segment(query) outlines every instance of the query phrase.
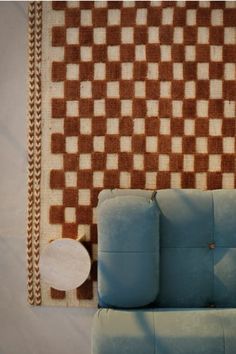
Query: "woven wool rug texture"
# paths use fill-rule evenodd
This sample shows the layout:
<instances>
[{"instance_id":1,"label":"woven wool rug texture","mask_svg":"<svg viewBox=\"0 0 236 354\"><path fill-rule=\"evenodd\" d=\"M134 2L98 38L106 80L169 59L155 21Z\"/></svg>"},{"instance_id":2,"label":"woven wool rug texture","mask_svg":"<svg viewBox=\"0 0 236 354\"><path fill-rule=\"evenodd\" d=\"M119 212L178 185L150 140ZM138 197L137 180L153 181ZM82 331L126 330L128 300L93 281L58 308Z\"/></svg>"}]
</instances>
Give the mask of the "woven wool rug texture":
<instances>
[{"instance_id":1,"label":"woven wool rug texture","mask_svg":"<svg viewBox=\"0 0 236 354\"><path fill-rule=\"evenodd\" d=\"M215 189L236 187L235 162L236 37L236 2L154 2L145 1L135 2L89 2L32 2L29 6L29 161L28 248L28 298L32 305L95 306L97 302L97 280L96 276L97 242L96 211L98 193L104 188L144 188L148 189L183 188ZM76 290L65 292L50 288L40 280L39 261L40 253L51 240L63 237L77 238L84 231L86 235L84 242L92 258L92 269L88 280Z\"/></svg>"}]
</instances>

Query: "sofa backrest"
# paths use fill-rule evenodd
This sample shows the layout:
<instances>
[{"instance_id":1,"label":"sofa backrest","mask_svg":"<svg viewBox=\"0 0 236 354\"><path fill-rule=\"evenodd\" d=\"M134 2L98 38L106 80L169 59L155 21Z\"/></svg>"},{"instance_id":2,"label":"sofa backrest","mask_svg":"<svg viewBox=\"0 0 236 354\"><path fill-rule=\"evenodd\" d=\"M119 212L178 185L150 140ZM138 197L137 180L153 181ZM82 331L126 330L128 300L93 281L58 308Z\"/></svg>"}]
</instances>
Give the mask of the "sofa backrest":
<instances>
[{"instance_id":1,"label":"sofa backrest","mask_svg":"<svg viewBox=\"0 0 236 354\"><path fill-rule=\"evenodd\" d=\"M223 190L205 191L186 189L167 189L157 191L156 197L156 207L159 213L159 226L160 248L160 263L158 263L159 285L159 291L153 304L158 307L236 307L236 190ZM116 196L141 196L145 198L151 198L152 192L137 190L115 190L103 190L99 197L99 203ZM99 272L100 280L103 276L102 272ZM98 237L102 239L103 235L99 233ZM123 277L127 276L124 272Z\"/></svg>"}]
</instances>

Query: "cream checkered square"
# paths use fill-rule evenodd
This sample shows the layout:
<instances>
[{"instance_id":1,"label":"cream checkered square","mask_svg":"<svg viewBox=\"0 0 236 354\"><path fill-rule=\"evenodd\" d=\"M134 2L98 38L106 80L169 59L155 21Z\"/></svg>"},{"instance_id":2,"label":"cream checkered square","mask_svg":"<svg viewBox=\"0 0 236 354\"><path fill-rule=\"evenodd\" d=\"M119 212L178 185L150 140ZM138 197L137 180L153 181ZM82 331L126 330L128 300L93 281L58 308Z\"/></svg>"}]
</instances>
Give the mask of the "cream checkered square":
<instances>
[{"instance_id":1,"label":"cream checkered square","mask_svg":"<svg viewBox=\"0 0 236 354\"><path fill-rule=\"evenodd\" d=\"M209 122L209 134L213 136L220 136L222 133L222 120L220 119L210 119Z\"/></svg>"},{"instance_id":2,"label":"cream checkered square","mask_svg":"<svg viewBox=\"0 0 236 354\"><path fill-rule=\"evenodd\" d=\"M107 97L109 97L118 98L119 96L119 82L107 82Z\"/></svg>"},{"instance_id":3,"label":"cream checkered square","mask_svg":"<svg viewBox=\"0 0 236 354\"><path fill-rule=\"evenodd\" d=\"M204 190L207 188L207 178L206 173L202 172L203 173L196 173L195 178L196 188Z\"/></svg>"},{"instance_id":4,"label":"cream checkered square","mask_svg":"<svg viewBox=\"0 0 236 354\"><path fill-rule=\"evenodd\" d=\"M198 63L197 66L197 78L200 80L205 80L209 79L209 63Z\"/></svg>"},{"instance_id":5,"label":"cream checkered square","mask_svg":"<svg viewBox=\"0 0 236 354\"><path fill-rule=\"evenodd\" d=\"M154 117L158 116L158 102L155 100L148 100L146 101L147 111L147 116L150 117Z\"/></svg>"},{"instance_id":6,"label":"cream checkered square","mask_svg":"<svg viewBox=\"0 0 236 354\"><path fill-rule=\"evenodd\" d=\"M120 136L120 151L123 152L130 152L132 151L131 146L131 137L126 136L122 136L121 138Z\"/></svg>"},{"instance_id":7,"label":"cream checkered square","mask_svg":"<svg viewBox=\"0 0 236 354\"><path fill-rule=\"evenodd\" d=\"M207 153L208 151L208 139L205 137L197 137L196 140L196 152L199 153Z\"/></svg>"},{"instance_id":8,"label":"cream checkered square","mask_svg":"<svg viewBox=\"0 0 236 354\"><path fill-rule=\"evenodd\" d=\"M160 118L160 134L163 135L170 135L170 119L168 118Z\"/></svg>"},{"instance_id":9,"label":"cream checkered square","mask_svg":"<svg viewBox=\"0 0 236 354\"><path fill-rule=\"evenodd\" d=\"M214 8L211 12L211 24L214 26L222 26L223 24L223 10L215 9Z\"/></svg>"},{"instance_id":10,"label":"cream checkered square","mask_svg":"<svg viewBox=\"0 0 236 354\"><path fill-rule=\"evenodd\" d=\"M224 66L224 76L225 80L235 80L236 74L236 64L234 63L226 63Z\"/></svg>"},{"instance_id":11,"label":"cream checkered square","mask_svg":"<svg viewBox=\"0 0 236 354\"><path fill-rule=\"evenodd\" d=\"M119 61L120 59L120 46L108 46L107 49L108 60L111 61Z\"/></svg>"},{"instance_id":12,"label":"cream checkered square","mask_svg":"<svg viewBox=\"0 0 236 354\"><path fill-rule=\"evenodd\" d=\"M101 116L105 114L105 100L103 99L99 99L101 100L94 100L94 115L97 116Z\"/></svg>"},{"instance_id":13,"label":"cream checkered square","mask_svg":"<svg viewBox=\"0 0 236 354\"><path fill-rule=\"evenodd\" d=\"M90 135L92 131L92 127L91 120L90 118L80 118L80 133L84 135Z\"/></svg>"},{"instance_id":14,"label":"cream checkered square","mask_svg":"<svg viewBox=\"0 0 236 354\"><path fill-rule=\"evenodd\" d=\"M200 117L207 117L208 115L208 111L209 105L207 100L198 100L197 103L197 115Z\"/></svg>"},{"instance_id":15,"label":"cream checkered square","mask_svg":"<svg viewBox=\"0 0 236 354\"><path fill-rule=\"evenodd\" d=\"M189 172L193 172L194 170L194 155L193 155L187 154L189 155L184 155L183 158L183 167L184 171Z\"/></svg>"},{"instance_id":16,"label":"cream checkered square","mask_svg":"<svg viewBox=\"0 0 236 354\"><path fill-rule=\"evenodd\" d=\"M78 116L78 113L79 105L78 101L67 101L66 104L66 112L67 116L71 116L73 117Z\"/></svg>"},{"instance_id":17,"label":"cream checkered square","mask_svg":"<svg viewBox=\"0 0 236 354\"><path fill-rule=\"evenodd\" d=\"M234 189L234 183L235 177L233 173L223 173L222 180L222 188L227 189Z\"/></svg>"},{"instance_id":18,"label":"cream checkered square","mask_svg":"<svg viewBox=\"0 0 236 354\"><path fill-rule=\"evenodd\" d=\"M77 185L77 173L75 172L66 172L65 175L65 181L66 187L76 187Z\"/></svg>"},{"instance_id":19,"label":"cream checkered square","mask_svg":"<svg viewBox=\"0 0 236 354\"><path fill-rule=\"evenodd\" d=\"M66 69L66 78L69 80L74 80L79 78L79 65L77 64L67 64Z\"/></svg>"},{"instance_id":20,"label":"cream checkered square","mask_svg":"<svg viewBox=\"0 0 236 354\"><path fill-rule=\"evenodd\" d=\"M144 134L145 132L145 120L142 118L135 118L134 121L134 134Z\"/></svg>"},{"instance_id":21,"label":"cream checkered square","mask_svg":"<svg viewBox=\"0 0 236 354\"><path fill-rule=\"evenodd\" d=\"M210 55L211 61L222 62L223 58L223 47L221 46L210 46Z\"/></svg>"},{"instance_id":22,"label":"cream checkered square","mask_svg":"<svg viewBox=\"0 0 236 354\"><path fill-rule=\"evenodd\" d=\"M135 97L145 97L145 82L141 81L136 81L135 84Z\"/></svg>"},{"instance_id":23,"label":"cream checkered square","mask_svg":"<svg viewBox=\"0 0 236 354\"><path fill-rule=\"evenodd\" d=\"M175 27L177 28L174 28L174 43L179 44L183 43L183 28L179 27Z\"/></svg>"},{"instance_id":24,"label":"cream checkered square","mask_svg":"<svg viewBox=\"0 0 236 354\"><path fill-rule=\"evenodd\" d=\"M124 116L131 116L132 114L132 100L121 100L121 114Z\"/></svg>"},{"instance_id":25,"label":"cream checkered square","mask_svg":"<svg viewBox=\"0 0 236 354\"><path fill-rule=\"evenodd\" d=\"M136 24L139 25L145 25L147 22L147 9L137 9L136 16Z\"/></svg>"},{"instance_id":26,"label":"cream checkered square","mask_svg":"<svg viewBox=\"0 0 236 354\"><path fill-rule=\"evenodd\" d=\"M93 139L93 147L94 151L99 152L104 152L105 148L105 140L103 136L94 136Z\"/></svg>"},{"instance_id":27,"label":"cream checkered square","mask_svg":"<svg viewBox=\"0 0 236 354\"><path fill-rule=\"evenodd\" d=\"M92 11L90 10L81 10L80 17L80 22L81 26L92 26Z\"/></svg>"},{"instance_id":28,"label":"cream checkered square","mask_svg":"<svg viewBox=\"0 0 236 354\"><path fill-rule=\"evenodd\" d=\"M170 184L171 188L178 188L181 184L181 173L173 173L172 171L171 175L171 179Z\"/></svg>"},{"instance_id":29,"label":"cream checkered square","mask_svg":"<svg viewBox=\"0 0 236 354\"><path fill-rule=\"evenodd\" d=\"M93 33L94 43L99 45L107 43L106 42L106 32L105 28L94 28Z\"/></svg>"},{"instance_id":30,"label":"cream checkered square","mask_svg":"<svg viewBox=\"0 0 236 354\"><path fill-rule=\"evenodd\" d=\"M209 155L209 170L214 172L215 171L220 171L221 167L221 155L213 154L215 155Z\"/></svg>"},{"instance_id":31,"label":"cream checkered square","mask_svg":"<svg viewBox=\"0 0 236 354\"><path fill-rule=\"evenodd\" d=\"M89 81L82 81L80 84L80 97L83 98L91 98L92 96L92 83Z\"/></svg>"},{"instance_id":32,"label":"cream checkered square","mask_svg":"<svg viewBox=\"0 0 236 354\"><path fill-rule=\"evenodd\" d=\"M113 170L114 169L118 169L118 154L107 154L106 159L106 167L109 171L109 169Z\"/></svg>"},{"instance_id":33,"label":"cream checkered square","mask_svg":"<svg viewBox=\"0 0 236 354\"><path fill-rule=\"evenodd\" d=\"M135 60L138 61L145 61L146 59L146 50L145 45L136 45L135 48Z\"/></svg>"},{"instance_id":34,"label":"cream checkered square","mask_svg":"<svg viewBox=\"0 0 236 354\"><path fill-rule=\"evenodd\" d=\"M232 44L230 45L236 44L236 27L228 27L227 29L227 26L224 30L224 43L227 44Z\"/></svg>"},{"instance_id":35,"label":"cream checkered square","mask_svg":"<svg viewBox=\"0 0 236 354\"><path fill-rule=\"evenodd\" d=\"M156 172L146 172L145 175L145 182L146 180L145 188L148 189L155 189L156 183L156 174L157 176Z\"/></svg>"},{"instance_id":36,"label":"cream checkered square","mask_svg":"<svg viewBox=\"0 0 236 354\"><path fill-rule=\"evenodd\" d=\"M79 42L79 30L76 28L68 28L66 32L66 36L67 44L78 44Z\"/></svg>"},{"instance_id":37,"label":"cream checkered square","mask_svg":"<svg viewBox=\"0 0 236 354\"><path fill-rule=\"evenodd\" d=\"M159 71L158 67L158 63L148 63L147 78L153 80L158 79L158 75Z\"/></svg>"},{"instance_id":38,"label":"cream checkered square","mask_svg":"<svg viewBox=\"0 0 236 354\"><path fill-rule=\"evenodd\" d=\"M116 9L110 9L112 10L108 10L108 25L119 25L120 23L120 10Z\"/></svg>"},{"instance_id":39,"label":"cream checkered square","mask_svg":"<svg viewBox=\"0 0 236 354\"><path fill-rule=\"evenodd\" d=\"M210 80L210 97L214 99L217 99L222 98L222 81L220 80Z\"/></svg>"},{"instance_id":40,"label":"cream checkered square","mask_svg":"<svg viewBox=\"0 0 236 354\"><path fill-rule=\"evenodd\" d=\"M133 77L133 63L123 63L121 64L122 70L122 79L125 80L131 80Z\"/></svg>"},{"instance_id":41,"label":"cream checkered square","mask_svg":"<svg viewBox=\"0 0 236 354\"><path fill-rule=\"evenodd\" d=\"M66 207L65 210L65 222L72 223L76 221L76 209L71 207Z\"/></svg>"},{"instance_id":42,"label":"cream checkered square","mask_svg":"<svg viewBox=\"0 0 236 354\"><path fill-rule=\"evenodd\" d=\"M172 103L173 116L176 117L182 117L183 115L183 102L179 100L173 100Z\"/></svg>"},{"instance_id":43,"label":"cream checkered square","mask_svg":"<svg viewBox=\"0 0 236 354\"><path fill-rule=\"evenodd\" d=\"M191 119L185 119L184 122L184 133L186 136L191 135L189 136L194 136L195 134L195 120Z\"/></svg>"},{"instance_id":44,"label":"cream checkered square","mask_svg":"<svg viewBox=\"0 0 236 354\"><path fill-rule=\"evenodd\" d=\"M171 46L169 45L160 45L161 57L161 61L165 62L166 61L171 61L172 56L171 55Z\"/></svg>"},{"instance_id":45,"label":"cream checkered square","mask_svg":"<svg viewBox=\"0 0 236 354\"><path fill-rule=\"evenodd\" d=\"M161 82L160 83L160 96L163 98L170 98L171 96L171 82L165 81Z\"/></svg>"},{"instance_id":46,"label":"cream checkered square","mask_svg":"<svg viewBox=\"0 0 236 354\"><path fill-rule=\"evenodd\" d=\"M185 84L185 98L191 99L189 98L195 98L196 94L196 89L195 82L193 81L186 81Z\"/></svg>"},{"instance_id":47,"label":"cream checkered square","mask_svg":"<svg viewBox=\"0 0 236 354\"><path fill-rule=\"evenodd\" d=\"M162 9L162 24L165 25L172 25L173 23L173 8L167 8L169 7Z\"/></svg>"},{"instance_id":48,"label":"cream checkered square","mask_svg":"<svg viewBox=\"0 0 236 354\"><path fill-rule=\"evenodd\" d=\"M90 205L91 191L88 189L79 189L78 192L78 205Z\"/></svg>"},{"instance_id":49,"label":"cream checkered square","mask_svg":"<svg viewBox=\"0 0 236 354\"><path fill-rule=\"evenodd\" d=\"M209 28L207 27L199 27L198 30L198 37L197 39L199 44L207 44L209 41Z\"/></svg>"},{"instance_id":50,"label":"cream checkered square","mask_svg":"<svg viewBox=\"0 0 236 354\"><path fill-rule=\"evenodd\" d=\"M81 46L80 49L80 57L82 62L87 62L92 61L92 48L87 46L88 47L84 46Z\"/></svg>"},{"instance_id":51,"label":"cream checkered square","mask_svg":"<svg viewBox=\"0 0 236 354\"><path fill-rule=\"evenodd\" d=\"M119 132L119 119L113 118L108 118L106 123L107 129L107 134L118 134Z\"/></svg>"},{"instance_id":52,"label":"cream checkered square","mask_svg":"<svg viewBox=\"0 0 236 354\"><path fill-rule=\"evenodd\" d=\"M128 172L122 172L121 170L120 175L120 187L123 188L130 188L131 184L131 180L130 173Z\"/></svg>"},{"instance_id":53,"label":"cream checkered square","mask_svg":"<svg viewBox=\"0 0 236 354\"><path fill-rule=\"evenodd\" d=\"M94 171L93 174L93 186L97 188L103 188L104 172L102 171Z\"/></svg>"},{"instance_id":54,"label":"cream checkered square","mask_svg":"<svg viewBox=\"0 0 236 354\"><path fill-rule=\"evenodd\" d=\"M160 171L168 171L169 169L169 155L164 154L160 154L159 157L158 162L159 166L158 166Z\"/></svg>"},{"instance_id":55,"label":"cream checkered square","mask_svg":"<svg viewBox=\"0 0 236 354\"><path fill-rule=\"evenodd\" d=\"M235 147L235 137L228 137L226 138L227 137L223 138L223 153L234 153L235 149L236 145Z\"/></svg>"},{"instance_id":56,"label":"cream checkered square","mask_svg":"<svg viewBox=\"0 0 236 354\"><path fill-rule=\"evenodd\" d=\"M135 43L134 42L134 28L132 27L122 27L121 32L122 43L127 44Z\"/></svg>"},{"instance_id":57,"label":"cream checkered square","mask_svg":"<svg viewBox=\"0 0 236 354\"><path fill-rule=\"evenodd\" d=\"M188 9L186 15L186 24L189 26L195 26L196 24L196 10L194 9Z\"/></svg>"},{"instance_id":58,"label":"cream checkered square","mask_svg":"<svg viewBox=\"0 0 236 354\"><path fill-rule=\"evenodd\" d=\"M97 80L105 80L106 76L106 65L103 63L94 63L94 79Z\"/></svg>"},{"instance_id":59,"label":"cream checkered square","mask_svg":"<svg viewBox=\"0 0 236 354\"><path fill-rule=\"evenodd\" d=\"M191 45L187 45L186 47L185 45L185 60L188 61L195 61L196 59L196 50L195 46Z\"/></svg>"},{"instance_id":60,"label":"cream checkered square","mask_svg":"<svg viewBox=\"0 0 236 354\"><path fill-rule=\"evenodd\" d=\"M150 136L146 137L146 152L156 152L157 150L157 148L158 138L154 136Z\"/></svg>"},{"instance_id":61,"label":"cream checkered square","mask_svg":"<svg viewBox=\"0 0 236 354\"><path fill-rule=\"evenodd\" d=\"M172 137L171 140L171 151L174 153L182 153L182 139L183 141L182 137Z\"/></svg>"},{"instance_id":62,"label":"cream checkered square","mask_svg":"<svg viewBox=\"0 0 236 354\"><path fill-rule=\"evenodd\" d=\"M133 166L134 170L141 170L141 172L144 168L144 156L141 154L134 154L133 157Z\"/></svg>"},{"instance_id":63,"label":"cream checkered square","mask_svg":"<svg viewBox=\"0 0 236 354\"><path fill-rule=\"evenodd\" d=\"M77 153L78 151L78 137L74 137L75 136L71 137L66 137L66 152L69 153Z\"/></svg>"},{"instance_id":64,"label":"cream checkered square","mask_svg":"<svg viewBox=\"0 0 236 354\"><path fill-rule=\"evenodd\" d=\"M80 6L79 5L79 1L68 1L67 4L68 8L72 8Z\"/></svg>"},{"instance_id":65,"label":"cream checkered square","mask_svg":"<svg viewBox=\"0 0 236 354\"><path fill-rule=\"evenodd\" d=\"M91 155L89 154L80 154L79 157L79 167L81 170L86 169L91 169Z\"/></svg>"},{"instance_id":66,"label":"cream checkered square","mask_svg":"<svg viewBox=\"0 0 236 354\"><path fill-rule=\"evenodd\" d=\"M159 43L159 29L160 28L152 26L154 27L149 27L148 30L148 42L151 43Z\"/></svg>"}]
</instances>

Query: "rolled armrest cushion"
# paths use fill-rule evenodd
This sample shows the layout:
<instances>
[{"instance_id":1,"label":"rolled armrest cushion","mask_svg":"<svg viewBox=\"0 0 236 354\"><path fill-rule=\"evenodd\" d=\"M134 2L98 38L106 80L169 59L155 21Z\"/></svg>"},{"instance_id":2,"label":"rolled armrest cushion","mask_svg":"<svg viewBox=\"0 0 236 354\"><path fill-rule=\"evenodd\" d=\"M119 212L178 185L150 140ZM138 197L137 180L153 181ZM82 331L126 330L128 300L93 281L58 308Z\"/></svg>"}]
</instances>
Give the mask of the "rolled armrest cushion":
<instances>
[{"instance_id":1,"label":"rolled armrest cushion","mask_svg":"<svg viewBox=\"0 0 236 354\"><path fill-rule=\"evenodd\" d=\"M99 203L98 211L98 286L99 304L104 307L125 308L132 308L146 306L153 302L157 297L159 290L159 210L155 201L146 197L130 195L124 195L106 199Z\"/></svg>"}]
</instances>

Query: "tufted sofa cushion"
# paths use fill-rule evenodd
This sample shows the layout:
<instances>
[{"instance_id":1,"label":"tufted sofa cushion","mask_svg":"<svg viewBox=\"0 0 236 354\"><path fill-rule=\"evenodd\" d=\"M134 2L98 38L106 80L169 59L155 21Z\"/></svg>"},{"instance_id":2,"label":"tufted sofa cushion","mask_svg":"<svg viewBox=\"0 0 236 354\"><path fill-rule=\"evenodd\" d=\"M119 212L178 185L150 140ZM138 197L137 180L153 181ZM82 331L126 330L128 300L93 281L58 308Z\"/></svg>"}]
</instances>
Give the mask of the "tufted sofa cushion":
<instances>
[{"instance_id":1,"label":"tufted sofa cushion","mask_svg":"<svg viewBox=\"0 0 236 354\"><path fill-rule=\"evenodd\" d=\"M161 307L205 307L209 306L224 307L236 307L236 217L236 190L228 190L201 191L195 190L171 190L158 191L156 198L160 209L160 231L161 253L160 292L155 305Z\"/></svg>"},{"instance_id":2,"label":"tufted sofa cushion","mask_svg":"<svg viewBox=\"0 0 236 354\"><path fill-rule=\"evenodd\" d=\"M169 189L167 190L159 190L156 196L160 211L161 264L160 281L160 293L156 303L157 307L204 307L213 302L213 250L208 247L208 244L213 242L214 238L213 233L213 222L212 193L195 190L185 189L187 190Z\"/></svg>"},{"instance_id":3,"label":"tufted sofa cushion","mask_svg":"<svg viewBox=\"0 0 236 354\"><path fill-rule=\"evenodd\" d=\"M159 233L156 231L156 237L160 237L160 282L159 293L155 300L155 307L172 307L176 308L185 307L193 308L204 307L236 307L236 190L225 190L205 191L186 189L169 189L157 191L156 200L160 217ZM115 190L103 190L99 197L100 203L121 196L143 197L150 198L152 191L136 190ZM130 270L127 274L124 270L122 276L119 272L122 285L131 277ZM141 266L133 275L139 276L140 282L144 280ZM104 234L99 228L99 243L103 242ZM100 269L99 283L104 281L104 274ZM103 262L105 257L99 252L99 263ZM99 290L100 300L103 296L103 289L100 285ZM116 268L120 271L117 263L121 261L116 260ZM113 288L113 282L110 278L110 287ZM106 282L106 289L109 289L109 282ZM112 205L109 213L112 215ZM115 233L115 228L111 231Z\"/></svg>"},{"instance_id":4,"label":"tufted sofa cushion","mask_svg":"<svg viewBox=\"0 0 236 354\"><path fill-rule=\"evenodd\" d=\"M159 212L155 200L142 196L132 196L118 196L101 200L98 209L98 232L100 236L98 243L98 281L99 303L104 307L121 307L125 308L146 306L155 300L159 289Z\"/></svg>"}]
</instances>

